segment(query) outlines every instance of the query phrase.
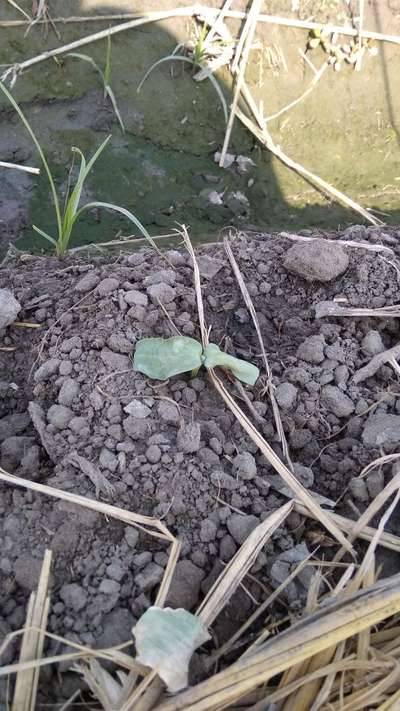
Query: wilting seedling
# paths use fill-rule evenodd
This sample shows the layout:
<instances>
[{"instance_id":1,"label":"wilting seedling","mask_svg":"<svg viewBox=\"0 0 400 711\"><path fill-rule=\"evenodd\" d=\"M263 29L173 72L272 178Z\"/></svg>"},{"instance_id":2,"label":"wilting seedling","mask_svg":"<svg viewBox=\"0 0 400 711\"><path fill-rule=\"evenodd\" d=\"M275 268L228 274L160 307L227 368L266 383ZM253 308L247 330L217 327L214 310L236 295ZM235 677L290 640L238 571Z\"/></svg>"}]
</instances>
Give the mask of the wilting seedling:
<instances>
[{"instance_id":1,"label":"wilting seedling","mask_svg":"<svg viewBox=\"0 0 400 711\"><path fill-rule=\"evenodd\" d=\"M134 355L133 363L136 370L154 379L163 380L175 375L190 371L195 374L202 365L209 370L217 366L228 368L236 378L247 384L254 385L259 375L259 369L254 365L225 353L215 344L210 344L203 349L202 345L193 338L182 336L177 336L166 339L160 338L147 338L138 342Z\"/></svg>"}]
</instances>

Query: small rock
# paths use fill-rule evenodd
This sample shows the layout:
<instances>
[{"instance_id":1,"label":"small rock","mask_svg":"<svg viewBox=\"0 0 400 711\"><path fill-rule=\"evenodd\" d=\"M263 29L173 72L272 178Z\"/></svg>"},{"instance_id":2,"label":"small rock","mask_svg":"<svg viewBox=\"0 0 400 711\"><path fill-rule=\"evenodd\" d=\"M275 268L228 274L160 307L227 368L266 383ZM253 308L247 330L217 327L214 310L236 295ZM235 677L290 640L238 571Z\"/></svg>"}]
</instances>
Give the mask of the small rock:
<instances>
[{"instance_id":1,"label":"small rock","mask_svg":"<svg viewBox=\"0 0 400 711\"><path fill-rule=\"evenodd\" d=\"M125 528L125 539L127 543L130 548L135 548L137 544L139 537L139 531L131 526L129 526Z\"/></svg>"},{"instance_id":2,"label":"small rock","mask_svg":"<svg viewBox=\"0 0 400 711\"><path fill-rule=\"evenodd\" d=\"M99 592L105 594L105 595L118 596L121 588L120 584L115 580L106 578L101 581L99 588Z\"/></svg>"},{"instance_id":3,"label":"small rock","mask_svg":"<svg viewBox=\"0 0 400 711\"><path fill-rule=\"evenodd\" d=\"M117 470L118 466L118 460L114 453L107 448L103 448L100 453L99 460L100 466L107 469L113 473Z\"/></svg>"},{"instance_id":4,"label":"small rock","mask_svg":"<svg viewBox=\"0 0 400 711\"><path fill-rule=\"evenodd\" d=\"M145 454L147 459L150 463L154 464L160 461L162 454L160 447L156 444L153 444L148 447Z\"/></svg>"},{"instance_id":5,"label":"small rock","mask_svg":"<svg viewBox=\"0 0 400 711\"><path fill-rule=\"evenodd\" d=\"M120 563L114 562L107 566L106 571L107 576L113 580L120 582L124 576L125 575L125 571L123 567L122 567Z\"/></svg>"},{"instance_id":6,"label":"small rock","mask_svg":"<svg viewBox=\"0 0 400 711\"><path fill-rule=\"evenodd\" d=\"M244 480L250 480L254 478L257 474L257 469L256 462L252 454L248 452L242 452L244 453L237 454L233 460L233 471L235 475Z\"/></svg>"},{"instance_id":7,"label":"small rock","mask_svg":"<svg viewBox=\"0 0 400 711\"><path fill-rule=\"evenodd\" d=\"M64 603L66 607L78 612L86 606L88 597L86 592L79 584L74 583L63 585L61 589L59 594Z\"/></svg>"},{"instance_id":8,"label":"small rock","mask_svg":"<svg viewBox=\"0 0 400 711\"><path fill-rule=\"evenodd\" d=\"M180 420L180 414L177 406L167 401L160 401L157 407L157 413L160 419L164 421L169 424L178 424Z\"/></svg>"},{"instance_id":9,"label":"small rock","mask_svg":"<svg viewBox=\"0 0 400 711\"><path fill-rule=\"evenodd\" d=\"M139 440L147 438L150 433L151 429L148 420L139 420L129 416L123 422L123 428L127 435L128 435L134 440Z\"/></svg>"},{"instance_id":10,"label":"small rock","mask_svg":"<svg viewBox=\"0 0 400 711\"><path fill-rule=\"evenodd\" d=\"M61 430L65 429L68 425L70 421L74 416L73 411L69 408L63 405L59 405L55 404L50 407L47 413L47 418L49 423L55 426Z\"/></svg>"},{"instance_id":11,"label":"small rock","mask_svg":"<svg viewBox=\"0 0 400 711\"><path fill-rule=\"evenodd\" d=\"M158 305L158 301L165 305L171 302L175 299L176 294L174 289L168 284L162 282L157 284L152 285L147 288L147 293L154 304Z\"/></svg>"},{"instance_id":12,"label":"small rock","mask_svg":"<svg viewBox=\"0 0 400 711\"><path fill-rule=\"evenodd\" d=\"M278 405L284 409L289 409L294 407L296 401L298 389L292 384L288 382L283 382L276 387L275 395Z\"/></svg>"},{"instance_id":13,"label":"small rock","mask_svg":"<svg viewBox=\"0 0 400 711\"><path fill-rule=\"evenodd\" d=\"M180 560L175 567L174 573L165 604L166 607L181 608L190 611L198 602L201 583L204 577L204 572L189 560Z\"/></svg>"},{"instance_id":14,"label":"small rock","mask_svg":"<svg viewBox=\"0 0 400 711\"><path fill-rule=\"evenodd\" d=\"M148 287L157 284L164 283L173 286L176 280L176 272L172 269L164 269L159 271L150 273L143 281L143 286Z\"/></svg>"},{"instance_id":15,"label":"small rock","mask_svg":"<svg viewBox=\"0 0 400 711\"><path fill-rule=\"evenodd\" d=\"M354 477L354 478L350 479L349 484L349 489L354 499L361 502L365 502L368 501L369 497L366 483L364 479Z\"/></svg>"},{"instance_id":16,"label":"small rock","mask_svg":"<svg viewBox=\"0 0 400 711\"><path fill-rule=\"evenodd\" d=\"M76 349L81 351L82 345L82 339L78 336L74 336L70 338L63 341L60 346L60 351L63 353L69 353Z\"/></svg>"},{"instance_id":17,"label":"small rock","mask_svg":"<svg viewBox=\"0 0 400 711\"><path fill-rule=\"evenodd\" d=\"M194 422L192 423L182 423L177 435L177 449L184 453L192 453L198 451L200 447L201 429L199 423Z\"/></svg>"},{"instance_id":18,"label":"small rock","mask_svg":"<svg viewBox=\"0 0 400 711\"><path fill-rule=\"evenodd\" d=\"M142 572L135 576L135 582L141 592L145 591L150 590L160 583L164 574L164 569L159 565L153 562L151 562L144 568ZM176 568L174 577L175 579L176 573Z\"/></svg>"},{"instance_id":19,"label":"small rock","mask_svg":"<svg viewBox=\"0 0 400 711\"><path fill-rule=\"evenodd\" d=\"M79 280L75 286L75 290L81 293L85 293L90 291L94 289L98 285L100 280L96 273L92 271L86 274Z\"/></svg>"},{"instance_id":20,"label":"small rock","mask_svg":"<svg viewBox=\"0 0 400 711\"><path fill-rule=\"evenodd\" d=\"M370 330L361 341L361 347L364 352L369 355L373 356L386 350L379 332L375 330Z\"/></svg>"},{"instance_id":21,"label":"small rock","mask_svg":"<svg viewBox=\"0 0 400 711\"><path fill-rule=\"evenodd\" d=\"M13 573L16 581L21 587L30 591L36 590L40 575L42 565L42 561L27 554L21 554L14 563Z\"/></svg>"},{"instance_id":22,"label":"small rock","mask_svg":"<svg viewBox=\"0 0 400 711\"><path fill-rule=\"evenodd\" d=\"M31 437L21 436L13 436L4 440L1 446L1 463L4 468L12 471L18 466L29 449L34 443L34 439Z\"/></svg>"},{"instance_id":23,"label":"small rock","mask_svg":"<svg viewBox=\"0 0 400 711\"><path fill-rule=\"evenodd\" d=\"M96 293L102 297L107 296L113 293L119 287L120 283L118 279L111 277L107 277L98 284L96 288Z\"/></svg>"},{"instance_id":24,"label":"small rock","mask_svg":"<svg viewBox=\"0 0 400 711\"><path fill-rule=\"evenodd\" d=\"M305 488L312 488L314 481L314 475L312 469L299 463L293 463L294 473L296 477Z\"/></svg>"},{"instance_id":25,"label":"small rock","mask_svg":"<svg viewBox=\"0 0 400 711\"><path fill-rule=\"evenodd\" d=\"M340 245L324 240L314 240L305 243L303 242L294 244L286 253L284 260L284 267L290 272L300 276L309 281L315 281L326 282L331 281L345 272L349 264L349 259L347 254Z\"/></svg>"},{"instance_id":26,"label":"small rock","mask_svg":"<svg viewBox=\"0 0 400 711\"><path fill-rule=\"evenodd\" d=\"M324 349L326 344L324 336L320 335L315 335L307 338L297 349L297 357L302 360L312 364L321 364L325 358Z\"/></svg>"},{"instance_id":27,"label":"small rock","mask_svg":"<svg viewBox=\"0 0 400 711\"><path fill-rule=\"evenodd\" d=\"M0 442L10 437L18 435L28 427L31 421L28 413L18 413L14 414L8 415L0 419Z\"/></svg>"},{"instance_id":28,"label":"small rock","mask_svg":"<svg viewBox=\"0 0 400 711\"><path fill-rule=\"evenodd\" d=\"M253 530L259 525L259 521L257 517L253 515L242 515L238 513L233 513L227 520L227 528L233 539L240 545L244 542Z\"/></svg>"},{"instance_id":29,"label":"small rock","mask_svg":"<svg viewBox=\"0 0 400 711\"><path fill-rule=\"evenodd\" d=\"M211 542L215 540L216 535L217 531L217 526L211 519L207 519L202 522L199 535L201 542Z\"/></svg>"},{"instance_id":30,"label":"small rock","mask_svg":"<svg viewBox=\"0 0 400 711\"><path fill-rule=\"evenodd\" d=\"M223 471L213 471L210 476L211 481L219 490L219 488L233 491L238 488L239 484L235 478L228 474Z\"/></svg>"},{"instance_id":31,"label":"small rock","mask_svg":"<svg viewBox=\"0 0 400 711\"><path fill-rule=\"evenodd\" d=\"M14 297L12 293L7 289L0 289L0 330L5 328L15 320L18 314L21 309L21 305L19 303Z\"/></svg>"},{"instance_id":32,"label":"small rock","mask_svg":"<svg viewBox=\"0 0 400 711\"><path fill-rule=\"evenodd\" d=\"M138 400L132 400L129 404L124 407L124 411L128 414L136 419L144 419L148 417L151 413L150 408L145 405L145 404Z\"/></svg>"},{"instance_id":33,"label":"small rock","mask_svg":"<svg viewBox=\"0 0 400 711\"><path fill-rule=\"evenodd\" d=\"M354 412L355 406L351 399L336 386L328 385L322 389L321 398L321 403L331 412L338 417L348 417Z\"/></svg>"},{"instance_id":34,"label":"small rock","mask_svg":"<svg viewBox=\"0 0 400 711\"><path fill-rule=\"evenodd\" d=\"M236 553L237 547L232 537L228 533L220 540L219 553L220 558L223 562L227 562L231 560Z\"/></svg>"},{"instance_id":35,"label":"small rock","mask_svg":"<svg viewBox=\"0 0 400 711\"><path fill-rule=\"evenodd\" d=\"M225 266L225 263L221 260L211 257L207 255L201 255L197 257L197 261L200 273L203 277L210 280L215 278L216 274Z\"/></svg>"},{"instance_id":36,"label":"small rock","mask_svg":"<svg viewBox=\"0 0 400 711\"><path fill-rule=\"evenodd\" d=\"M129 306L141 306L145 307L148 306L148 299L147 295L137 290L130 290L124 293L124 299Z\"/></svg>"},{"instance_id":37,"label":"small rock","mask_svg":"<svg viewBox=\"0 0 400 711\"><path fill-rule=\"evenodd\" d=\"M53 358L46 361L35 371L34 376L34 381L37 382L45 381L55 374L59 370L60 360L55 358Z\"/></svg>"},{"instance_id":38,"label":"small rock","mask_svg":"<svg viewBox=\"0 0 400 711\"><path fill-rule=\"evenodd\" d=\"M122 644L132 639L132 629L135 623L135 619L129 610L118 607L110 612L103 618L102 623L103 631L96 641L96 647L106 649Z\"/></svg>"},{"instance_id":39,"label":"small rock","mask_svg":"<svg viewBox=\"0 0 400 711\"><path fill-rule=\"evenodd\" d=\"M368 447L379 447L388 444L396 444L400 443L400 415L378 413L369 417L364 428L362 435L362 442Z\"/></svg>"},{"instance_id":40,"label":"small rock","mask_svg":"<svg viewBox=\"0 0 400 711\"><path fill-rule=\"evenodd\" d=\"M63 383L60 390L58 397L58 403L61 405L70 406L75 398L78 396L80 389L79 384L74 380L68 377Z\"/></svg>"},{"instance_id":41,"label":"small rock","mask_svg":"<svg viewBox=\"0 0 400 711\"><path fill-rule=\"evenodd\" d=\"M379 495L383 489L385 485L384 479L384 475L382 470L376 469L369 474L366 478L366 483L369 495L371 499L375 499Z\"/></svg>"},{"instance_id":42,"label":"small rock","mask_svg":"<svg viewBox=\"0 0 400 711\"><path fill-rule=\"evenodd\" d=\"M67 360L62 360L59 367L59 374L62 376L67 376L71 374L73 367L73 365L71 361Z\"/></svg>"},{"instance_id":43,"label":"small rock","mask_svg":"<svg viewBox=\"0 0 400 711\"><path fill-rule=\"evenodd\" d=\"M133 350L133 343L126 338L123 334L119 333L112 333L108 340L107 344L111 350L118 353L127 354L131 354Z\"/></svg>"},{"instance_id":44,"label":"small rock","mask_svg":"<svg viewBox=\"0 0 400 711\"><path fill-rule=\"evenodd\" d=\"M100 354L100 356L105 365L109 368L117 371L128 370L132 368L132 364L131 359L127 356L116 353L111 350L107 348L103 348Z\"/></svg>"}]
</instances>

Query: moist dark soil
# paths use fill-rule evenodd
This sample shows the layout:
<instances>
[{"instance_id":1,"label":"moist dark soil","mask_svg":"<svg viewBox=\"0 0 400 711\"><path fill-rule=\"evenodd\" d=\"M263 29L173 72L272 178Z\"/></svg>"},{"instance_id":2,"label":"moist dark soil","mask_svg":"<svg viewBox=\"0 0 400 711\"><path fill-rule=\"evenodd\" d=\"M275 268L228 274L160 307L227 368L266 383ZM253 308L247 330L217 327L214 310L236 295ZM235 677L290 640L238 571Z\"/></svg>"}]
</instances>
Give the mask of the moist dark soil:
<instances>
[{"instance_id":1,"label":"moist dark soil","mask_svg":"<svg viewBox=\"0 0 400 711\"><path fill-rule=\"evenodd\" d=\"M185 374L160 383L132 370L134 346L142 337L182 335L200 338L190 257L184 251L168 250L165 260L148 248L128 254L83 262L50 258L23 258L5 263L0 271L0 287L10 289L21 305L18 321L40 324L38 330L12 325L1 332L0 417L1 466L20 477L158 518L184 543L167 604L193 609L252 529L288 499L281 480L226 407L202 369L194 379ZM355 480L363 467L381 454L395 452L400 442L400 390L396 373L386 364L372 377L355 385L352 376L375 355L400 341L397 318L316 318L315 307L321 301L340 300L341 305L378 308L398 303L398 231L355 226L343 233L307 235L315 238L356 241L361 245L321 250L321 243L293 241L283 234L237 234L230 243L255 306L276 389L276 395L296 475L309 490L336 503L335 511L355 520L391 477L391 469L377 470L363 480ZM113 520L68 503L2 484L0 503L0 637L23 626L29 592L35 588L45 548L53 550L49 631L90 646L106 647L130 639L133 623L152 604L168 559L166 545ZM248 402L222 374L246 411L276 452L283 457L266 389L267 381L257 335L221 243L198 250L207 324L211 326L211 340L230 353L259 365L261 376L254 387L245 386ZM292 568L319 545L318 558L332 556L333 542L320 525L293 512L261 553L246 580L215 624L215 643L223 643L266 595L283 581ZM40 703L69 697L81 683L78 675L63 667L61 680L51 667L43 669ZM312 569L308 566L278 599L273 612L277 617L296 613L303 607ZM298 275L294 247L307 247L310 272ZM398 554L387 550L380 558L388 573L399 566ZM46 654L59 653L65 648L59 642L48 642ZM399 511L392 518L387 530L399 533ZM370 251L360 243L386 248L382 251ZM5 663L13 658L14 648L7 648Z\"/></svg>"}]
</instances>

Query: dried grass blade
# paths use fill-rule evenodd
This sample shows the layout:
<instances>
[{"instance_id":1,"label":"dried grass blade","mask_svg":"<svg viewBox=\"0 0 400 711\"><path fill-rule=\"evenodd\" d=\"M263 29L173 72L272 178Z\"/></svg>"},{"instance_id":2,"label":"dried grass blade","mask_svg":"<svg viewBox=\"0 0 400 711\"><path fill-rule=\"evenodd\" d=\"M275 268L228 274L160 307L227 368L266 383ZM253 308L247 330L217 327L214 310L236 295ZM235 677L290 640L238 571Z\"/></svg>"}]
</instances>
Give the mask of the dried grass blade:
<instances>
[{"instance_id":1,"label":"dried grass blade","mask_svg":"<svg viewBox=\"0 0 400 711\"><path fill-rule=\"evenodd\" d=\"M345 600L336 600L322 608L312 616L304 619L285 632L263 645L261 649L249 657L245 657L211 678L163 703L158 707L158 711L176 711L189 708L193 711L212 711L232 706L235 701L281 672L323 650L331 647L394 614L400 610L400 574L378 583L368 590L362 590Z\"/></svg>"},{"instance_id":2,"label":"dried grass blade","mask_svg":"<svg viewBox=\"0 0 400 711\"><path fill-rule=\"evenodd\" d=\"M0 161L0 167L3 168L8 168L17 170L31 174L38 175L40 174L40 169L9 162Z\"/></svg>"},{"instance_id":3,"label":"dried grass blade","mask_svg":"<svg viewBox=\"0 0 400 711\"><path fill-rule=\"evenodd\" d=\"M45 632L49 609L49 599L47 595L51 561L51 551L46 549L36 593L32 593L29 603L19 662L25 662L40 659L42 655ZM30 669L19 669L17 672L15 689L12 707L12 711L34 711L36 707L36 700L39 672L39 668L35 667Z\"/></svg>"},{"instance_id":4,"label":"dried grass blade","mask_svg":"<svg viewBox=\"0 0 400 711\"><path fill-rule=\"evenodd\" d=\"M196 615L200 617L206 626L210 626L228 601L253 564L259 553L276 529L280 527L293 508L293 503L289 502L271 514L259 525L254 529L228 564L212 587L196 612Z\"/></svg>"},{"instance_id":5,"label":"dried grass blade","mask_svg":"<svg viewBox=\"0 0 400 711\"><path fill-rule=\"evenodd\" d=\"M252 318L259 342L267 376L267 384L268 392L271 402L276 427L281 444L284 456L290 468L293 469L288 446L281 419L278 405L275 396L275 388L273 383L272 374L266 353L259 323L253 302L250 295L238 265L232 251L229 241L225 237L224 242L224 247L227 254L239 286L246 305Z\"/></svg>"}]
</instances>

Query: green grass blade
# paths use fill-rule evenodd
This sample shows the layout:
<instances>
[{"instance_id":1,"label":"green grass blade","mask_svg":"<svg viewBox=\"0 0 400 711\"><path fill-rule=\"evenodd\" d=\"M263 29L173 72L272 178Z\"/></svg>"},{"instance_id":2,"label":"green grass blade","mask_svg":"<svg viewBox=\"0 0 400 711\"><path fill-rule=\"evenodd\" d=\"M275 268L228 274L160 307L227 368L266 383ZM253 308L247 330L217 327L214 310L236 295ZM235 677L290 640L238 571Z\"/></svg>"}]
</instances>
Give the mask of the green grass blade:
<instances>
[{"instance_id":1,"label":"green grass blade","mask_svg":"<svg viewBox=\"0 0 400 711\"><path fill-rule=\"evenodd\" d=\"M209 74L208 78L213 86L220 100L223 110L224 114L225 122L228 123L228 109L226 101L221 88L217 80L213 74Z\"/></svg>"},{"instance_id":2,"label":"green grass blade","mask_svg":"<svg viewBox=\"0 0 400 711\"><path fill-rule=\"evenodd\" d=\"M111 72L111 39L110 35L108 35L107 40L106 59L105 68L103 73L103 77L105 86L109 86L110 84Z\"/></svg>"},{"instance_id":3,"label":"green grass blade","mask_svg":"<svg viewBox=\"0 0 400 711\"><path fill-rule=\"evenodd\" d=\"M163 256L161 252L155 242L150 235L146 229L136 217L131 212L124 208L113 204L102 202L92 202L83 206L78 212L75 217L74 223L81 213L85 210L97 207L103 207L103 208L118 212L126 217L136 226L151 245L157 252L159 254Z\"/></svg>"},{"instance_id":4,"label":"green grass blade","mask_svg":"<svg viewBox=\"0 0 400 711\"><path fill-rule=\"evenodd\" d=\"M56 248L56 250L58 246L58 242L55 239L39 228L34 225L32 225L33 230L34 230L44 238L48 241L52 243Z\"/></svg>"},{"instance_id":5,"label":"green grass blade","mask_svg":"<svg viewBox=\"0 0 400 711\"><path fill-rule=\"evenodd\" d=\"M165 57L155 62L147 71L139 84L137 88L137 93L139 93L144 83L153 70L157 67L163 63L170 61L182 61L191 64L193 67L194 61L188 57L177 55L172 54Z\"/></svg>"},{"instance_id":6,"label":"green grass blade","mask_svg":"<svg viewBox=\"0 0 400 711\"><path fill-rule=\"evenodd\" d=\"M121 128L122 132L125 133L125 128L121 115L119 111L114 93L110 85L107 84L105 87L105 92L108 97L109 97L113 107L116 116Z\"/></svg>"},{"instance_id":7,"label":"green grass blade","mask_svg":"<svg viewBox=\"0 0 400 711\"><path fill-rule=\"evenodd\" d=\"M54 208L56 213L58 232L60 239L62 235L62 221L60 205L54 181L44 153L36 136L28 121L14 98L1 81L0 82L0 88L15 110L32 139L37 149L49 181L53 199Z\"/></svg>"},{"instance_id":8,"label":"green grass blade","mask_svg":"<svg viewBox=\"0 0 400 711\"><path fill-rule=\"evenodd\" d=\"M81 162L77 182L70 196L68 197L63 219L63 238L67 230L71 220L78 210L84 179L83 175L86 167L86 160L81 150L73 146L72 151L77 152L81 159Z\"/></svg>"}]
</instances>

